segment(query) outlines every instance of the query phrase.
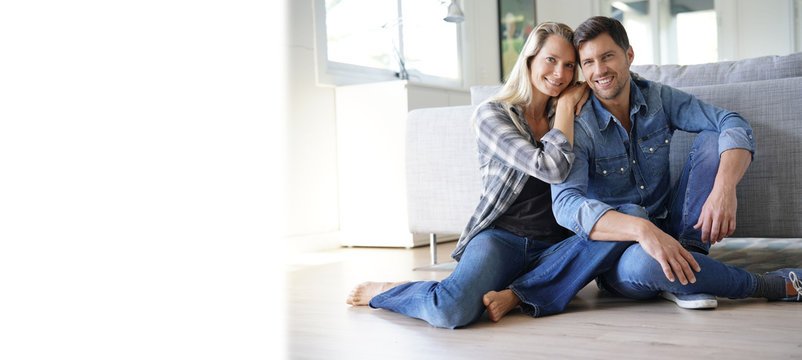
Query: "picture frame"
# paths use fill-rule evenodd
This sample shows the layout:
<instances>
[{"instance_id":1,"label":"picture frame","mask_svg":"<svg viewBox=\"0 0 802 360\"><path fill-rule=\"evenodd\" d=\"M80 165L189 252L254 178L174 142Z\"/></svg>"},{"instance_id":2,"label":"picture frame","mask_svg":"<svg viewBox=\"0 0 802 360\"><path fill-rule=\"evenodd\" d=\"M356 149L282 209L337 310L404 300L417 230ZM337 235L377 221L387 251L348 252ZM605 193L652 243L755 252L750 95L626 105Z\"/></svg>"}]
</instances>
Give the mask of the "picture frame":
<instances>
[{"instance_id":1,"label":"picture frame","mask_svg":"<svg viewBox=\"0 0 802 360\"><path fill-rule=\"evenodd\" d=\"M499 40L499 47L501 82L505 82L515 63L529 34L535 29L536 23L536 4L535 0L498 0Z\"/></svg>"}]
</instances>

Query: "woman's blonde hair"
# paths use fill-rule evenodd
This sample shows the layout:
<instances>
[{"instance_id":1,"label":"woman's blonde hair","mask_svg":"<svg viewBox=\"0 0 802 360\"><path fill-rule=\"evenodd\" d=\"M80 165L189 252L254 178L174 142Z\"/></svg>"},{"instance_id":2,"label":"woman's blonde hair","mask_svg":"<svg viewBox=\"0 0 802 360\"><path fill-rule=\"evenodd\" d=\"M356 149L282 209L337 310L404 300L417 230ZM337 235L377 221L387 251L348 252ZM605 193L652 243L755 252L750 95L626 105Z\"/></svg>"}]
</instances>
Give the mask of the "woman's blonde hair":
<instances>
[{"instance_id":1,"label":"woman's blonde hair","mask_svg":"<svg viewBox=\"0 0 802 360\"><path fill-rule=\"evenodd\" d=\"M556 35L566 40L569 44L573 44L573 30L565 24L552 22L545 22L538 25L536 29L529 35L519 56L505 83L497 93L487 101L503 102L509 113L512 106L521 105L528 105L533 100L533 86L531 83L531 65L532 61L545 44L550 35ZM521 133L528 137L528 135L517 117L510 113L511 118ZM573 82L576 82L578 78L578 66L574 66ZM573 50L577 59L576 50Z\"/></svg>"}]
</instances>

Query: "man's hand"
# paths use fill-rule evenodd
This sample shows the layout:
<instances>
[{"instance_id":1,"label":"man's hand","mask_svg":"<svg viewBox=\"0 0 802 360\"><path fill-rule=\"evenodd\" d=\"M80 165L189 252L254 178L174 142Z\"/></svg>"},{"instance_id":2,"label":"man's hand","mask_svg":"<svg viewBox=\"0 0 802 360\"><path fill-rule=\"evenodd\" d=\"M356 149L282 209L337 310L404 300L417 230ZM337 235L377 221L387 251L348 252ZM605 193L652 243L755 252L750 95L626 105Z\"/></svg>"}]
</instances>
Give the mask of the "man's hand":
<instances>
[{"instance_id":1,"label":"man's hand","mask_svg":"<svg viewBox=\"0 0 802 360\"><path fill-rule=\"evenodd\" d=\"M714 187L703 206L697 223L693 229L701 229L702 237L702 242L708 242L712 245L733 234L735 230L736 226L737 199L735 189L724 189L714 186Z\"/></svg>"},{"instance_id":2,"label":"man's hand","mask_svg":"<svg viewBox=\"0 0 802 360\"><path fill-rule=\"evenodd\" d=\"M721 159L713 188L703 206L697 223L693 229L701 229L703 242L708 242L712 245L720 241L725 237L732 235L736 227L736 214L737 208L736 187L743 176L751 161L751 153L744 149L735 148L725 151L721 154Z\"/></svg>"},{"instance_id":3,"label":"man's hand","mask_svg":"<svg viewBox=\"0 0 802 360\"><path fill-rule=\"evenodd\" d=\"M683 248L676 239L662 231L648 220L640 217L625 214L611 210L604 213L598 220L589 234L590 239L602 241L637 241L647 253L659 263L667 279L673 283L677 278L684 286L689 282L694 283L696 280L694 271L699 272L701 268L689 251Z\"/></svg>"},{"instance_id":4,"label":"man's hand","mask_svg":"<svg viewBox=\"0 0 802 360\"><path fill-rule=\"evenodd\" d=\"M682 247L678 241L655 226L649 223L643 234L638 240L644 250L659 263L665 275L669 281L675 282L675 275L683 285L696 282L694 271L698 272L701 270L699 265L691 254L687 250Z\"/></svg>"}]
</instances>

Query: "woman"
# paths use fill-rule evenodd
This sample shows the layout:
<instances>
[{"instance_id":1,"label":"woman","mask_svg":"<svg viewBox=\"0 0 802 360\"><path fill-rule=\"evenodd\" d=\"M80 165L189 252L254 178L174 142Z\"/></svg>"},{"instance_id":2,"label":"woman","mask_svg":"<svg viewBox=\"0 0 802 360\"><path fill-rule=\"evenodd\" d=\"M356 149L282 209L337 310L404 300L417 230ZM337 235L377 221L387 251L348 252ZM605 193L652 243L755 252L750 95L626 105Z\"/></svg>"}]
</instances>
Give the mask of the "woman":
<instances>
[{"instance_id":1,"label":"woman","mask_svg":"<svg viewBox=\"0 0 802 360\"><path fill-rule=\"evenodd\" d=\"M437 327L453 328L469 324L479 319L487 305L494 321L504 314L492 311L492 299L484 294L505 289L517 278L535 268L545 250L572 235L555 222L551 209L550 183L562 182L569 172L573 159L572 146L574 113L587 99L589 93L587 84L577 84L577 55L572 43L573 31L565 24L543 23L529 36L507 81L495 97L479 106L474 114L474 126L477 136L484 190L478 206L463 233L452 256L459 262L453 273L441 282L429 281L390 283L369 282L358 285L351 293L346 302L352 305L370 305L422 319Z\"/></svg>"}]
</instances>

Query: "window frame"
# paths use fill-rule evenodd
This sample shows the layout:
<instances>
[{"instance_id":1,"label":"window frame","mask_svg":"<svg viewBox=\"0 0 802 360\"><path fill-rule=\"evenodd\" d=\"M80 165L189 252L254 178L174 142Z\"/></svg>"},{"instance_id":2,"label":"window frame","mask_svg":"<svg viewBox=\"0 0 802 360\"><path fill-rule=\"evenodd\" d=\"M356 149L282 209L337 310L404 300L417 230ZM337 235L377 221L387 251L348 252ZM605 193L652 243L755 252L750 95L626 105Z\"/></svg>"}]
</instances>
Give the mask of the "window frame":
<instances>
[{"instance_id":1,"label":"window frame","mask_svg":"<svg viewBox=\"0 0 802 360\"><path fill-rule=\"evenodd\" d=\"M387 81L401 80L397 71L333 61L328 60L328 40L326 24L326 9L325 0L314 0L314 25L316 70L316 78L319 86L340 86ZM453 79L422 73L414 69L406 69L409 76L407 82L453 88L464 88L465 79L463 38L464 22L455 24L456 30L458 78ZM404 47L403 24L397 26L399 45L399 51L403 52ZM401 0L396 0L400 14Z\"/></svg>"}]
</instances>

